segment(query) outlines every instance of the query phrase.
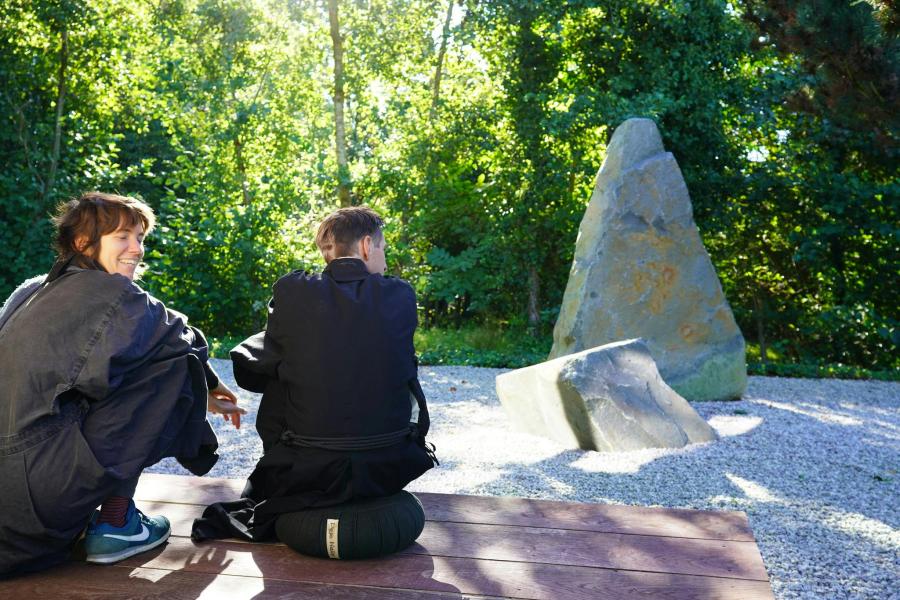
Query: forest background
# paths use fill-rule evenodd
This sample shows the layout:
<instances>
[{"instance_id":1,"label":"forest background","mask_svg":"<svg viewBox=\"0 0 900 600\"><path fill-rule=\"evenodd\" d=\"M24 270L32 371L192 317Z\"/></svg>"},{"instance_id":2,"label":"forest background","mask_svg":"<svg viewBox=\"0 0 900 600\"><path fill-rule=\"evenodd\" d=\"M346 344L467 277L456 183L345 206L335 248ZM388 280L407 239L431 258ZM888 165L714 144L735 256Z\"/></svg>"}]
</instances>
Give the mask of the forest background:
<instances>
[{"instance_id":1,"label":"forest background","mask_svg":"<svg viewBox=\"0 0 900 600\"><path fill-rule=\"evenodd\" d=\"M155 208L160 226L148 240L144 286L217 339L220 348L263 327L272 283L289 270L323 266L312 241L317 221L339 205L366 203L386 215L389 273L408 279L419 294L421 331L418 342L426 360L513 367L544 360L571 264L577 229L613 129L629 116L654 118L685 175L700 231L749 346L751 372L897 377L900 249L900 48L895 0L559 0L3 0L0 17L0 298L29 276L47 271L52 262L50 213L59 201L92 189L139 196Z\"/></svg>"}]
</instances>

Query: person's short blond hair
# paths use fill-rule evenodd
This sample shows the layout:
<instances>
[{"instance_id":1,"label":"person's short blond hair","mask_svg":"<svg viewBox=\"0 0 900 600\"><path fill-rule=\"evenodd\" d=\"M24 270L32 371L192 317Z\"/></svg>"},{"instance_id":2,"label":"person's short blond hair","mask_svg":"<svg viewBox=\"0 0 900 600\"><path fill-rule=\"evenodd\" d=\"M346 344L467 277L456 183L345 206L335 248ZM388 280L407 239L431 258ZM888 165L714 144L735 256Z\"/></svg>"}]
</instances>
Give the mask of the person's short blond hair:
<instances>
[{"instance_id":1,"label":"person's short blond hair","mask_svg":"<svg viewBox=\"0 0 900 600\"><path fill-rule=\"evenodd\" d=\"M383 243L383 220L374 210L365 206L355 206L338 209L326 217L319 226L315 240L316 244L327 262L342 256L351 256L356 254L355 244L366 236L371 236L377 244Z\"/></svg>"}]
</instances>

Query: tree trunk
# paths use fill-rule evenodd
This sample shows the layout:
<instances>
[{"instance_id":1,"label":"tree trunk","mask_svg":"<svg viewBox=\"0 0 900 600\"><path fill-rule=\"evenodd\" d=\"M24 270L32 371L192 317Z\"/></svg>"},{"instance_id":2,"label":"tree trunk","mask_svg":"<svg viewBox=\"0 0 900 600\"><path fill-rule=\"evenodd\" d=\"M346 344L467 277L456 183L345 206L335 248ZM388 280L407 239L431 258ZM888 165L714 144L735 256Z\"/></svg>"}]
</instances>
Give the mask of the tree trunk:
<instances>
[{"instance_id":1,"label":"tree trunk","mask_svg":"<svg viewBox=\"0 0 900 600\"><path fill-rule=\"evenodd\" d=\"M5 93L9 105L15 110L17 130L17 136L24 153L25 165L34 178L40 185L40 190L44 189L46 184L37 167L32 157L31 147L29 143L28 126L24 112L24 108L22 108L32 101L28 100L22 105L16 105L11 97Z\"/></svg>"},{"instance_id":2,"label":"tree trunk","mask_svg":"<svg viewBox=\"0 0 900 600\"><path fill-rule=\"evenodd\" d=\"M454 0L449 0L447 12L443 27L442 34L441 43L438 54L433 81L432 100L430 111L430 119L434 121L440 96L440 86L442 75L442 69L447 47L454 5Z\"/></svg>"},{"instance_id":3,"label":"tree trunk","mask_svg":"<svg viewBox=\"0 0 900 600\"><path fill-rule=\"evenodd\" d=\"M234 138L233 143L235 151L235 155L236 167L239 175L242 194L242 201L244 206L250 206L251 200L246 172L246 164L244 160L242 149L243 144L240 138L240 132L239 129Z\"/></svg>"},{"instance_id":4,"label":"tree trunk","mask_svg":"<svg viewBox=\"0 0 900 600\"><path fill-rule=\"evenodd\" d=\"M767 363L767 349L764 332L763 302L757 293L753 295L754 309L754 315L757 327L757 335L760 352L760 360L764 367Z\"/></svg>"},{"instance_id":5,"label":"tree trunk","mask_svg":"<svg viewBox=\"0 0 900 600\"><path fill-rule=\"evenodd\" d=\"M242 205L249 206L252 200L247 174L247 167L245 159L243 155L243 148L244 144L241 137L242 129L240 114L235 116L235 132L233 140L236 168L239 176L242 195ZM266 80L269 75L269 66L271 62L272 54L270 53L267 57L265 66L254 96L247 110L252 111L256 106ZM231 94L231 98L233 110L240 111L240 102L236 94L236 90L232 87Z\"/></svg>"},{"instance_id":6,"label":"tree trunk","mask_svg":"<svg viewBox=\"0 0 900 600\"><path fill-rule=\"evenodd\" d=\"M349 170L347 160L344 113L343 62L343 50L339 22L337 0L329 0L328 5L331 39L333 43L334 71L334 90L333 97L334 109L336 154L338 170L338 196L341 207L351 206L351 196Z\"/></svg>"},{"instance_id":7,"label":"tree trunk","mask_svg":"<svg viewBox=\"0 0 900 600\"><path fill-rule=\"evenodd\" d=\"M570 199L575 199L575 193L577 177L577 163L573 162L570 169L568 179L568 195Z\"/></svg>"},{"instance_id":8,"label":"tree trunk","mask_svg":"<svg viewBox=\"0 0 900 600\"><path fill-rule=\"evenodd\" d=\"M529 268L528 303L528 326L533 336L539 332L540 321L539 302L540 278L536 267L532 265Z\"/></svg>"},{"instance_id":9,"label":"tree trunk","mask_svg":"<svg viewBox=\"0 0 900 600\"><path fill-rule=\"evenodd\" d=\"M832 236L828 241L829 261L831 265L835 270L835 277L833 281L833 295L839 305L847 305L847 289L846 264L844 247L839 233Z\"/></svg>"},{"instance_id":10,"label":"tree trunk","mask_svg":"<svg viewBox=\"0 0 900 600\"><path fill-rule=\"evenodd\" d=\"M58 166L61 147L62 125L65 98L67 93L66 78L68 55L68 32L64 27L60 34L61 39L57 87L55 125L54 140L48 174L41 192L42 204L46 206L53 191Z\"/></svg>"}]
</instances>

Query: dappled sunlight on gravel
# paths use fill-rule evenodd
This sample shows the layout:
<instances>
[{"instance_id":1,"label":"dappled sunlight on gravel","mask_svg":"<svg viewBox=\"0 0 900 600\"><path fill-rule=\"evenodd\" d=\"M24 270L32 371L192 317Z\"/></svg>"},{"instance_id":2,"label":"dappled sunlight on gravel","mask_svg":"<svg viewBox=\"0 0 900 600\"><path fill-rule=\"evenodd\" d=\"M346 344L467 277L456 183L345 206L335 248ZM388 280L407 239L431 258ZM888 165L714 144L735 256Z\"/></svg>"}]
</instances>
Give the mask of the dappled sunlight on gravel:
<instances>
[{"instance_id":1,"label":"dappled sunlight on gravel","mask_svg":"<svg viewBox=\"0 0 900 600\"><path fill-rule=\"evenodd\" d=\"M715 415L707 420L709 425L713 427L720 437L727 437L746 434L763 423L762 418L737 415Z\"/></svg>"}]
</instances>

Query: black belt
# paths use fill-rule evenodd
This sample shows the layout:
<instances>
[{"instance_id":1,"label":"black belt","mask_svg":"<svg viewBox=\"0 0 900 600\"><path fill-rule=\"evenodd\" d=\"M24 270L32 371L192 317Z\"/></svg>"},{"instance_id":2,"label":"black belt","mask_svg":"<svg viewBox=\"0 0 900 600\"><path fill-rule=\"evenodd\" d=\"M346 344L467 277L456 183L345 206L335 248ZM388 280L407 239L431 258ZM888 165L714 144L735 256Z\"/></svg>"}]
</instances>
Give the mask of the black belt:
<instances>
[{"instance_id":1,"label":"black belt","mask_svg":"<svg viewBox=\"0 0 900 600\"><path fill-rule=\"evenodd\" d=\"M358 451L382 448L394 445L408 438L415 438L418 434L418 429L415 425L389 433L355 437L317 437L300 435L290 430L283 430L279 441L287 446L313 448L336 451Z\"/></svg>"}]
</instances>

